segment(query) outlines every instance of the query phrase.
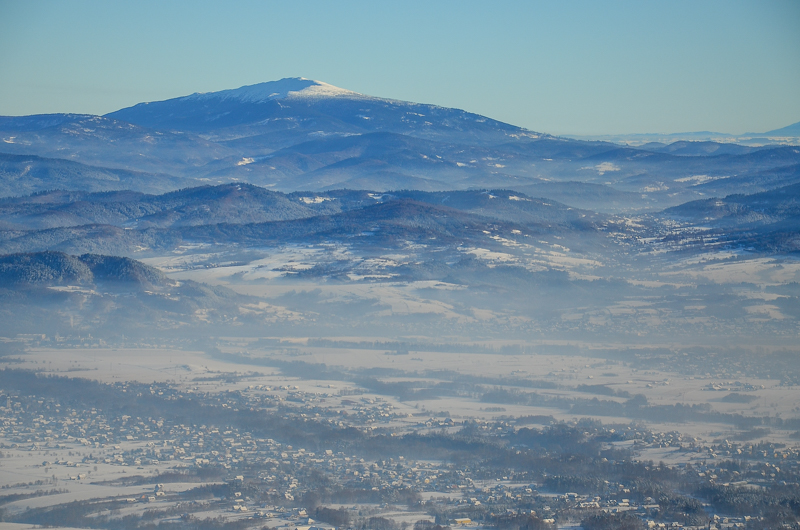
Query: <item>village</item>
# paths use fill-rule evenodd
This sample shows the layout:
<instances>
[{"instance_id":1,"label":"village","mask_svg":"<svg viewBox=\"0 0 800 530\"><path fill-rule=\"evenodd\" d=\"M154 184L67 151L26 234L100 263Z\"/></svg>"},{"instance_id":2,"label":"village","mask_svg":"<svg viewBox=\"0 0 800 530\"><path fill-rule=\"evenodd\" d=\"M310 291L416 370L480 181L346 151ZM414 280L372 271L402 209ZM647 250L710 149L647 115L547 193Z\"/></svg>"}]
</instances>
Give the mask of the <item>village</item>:
<instances>
[{"instance_id":1,"label":"village","mask_svg":"<svg viewBox=\"0 0 800 530\"><path fill-rule=\"evenodd\" d=\"M207 392L168 383L143 384L131 382L94 386L94 392L110 392L109 409L76 406L88 383L66 383L73 391L56 396L3 390L0 433L2 492L0 500L5 520L46 523L48 516L77 501L112 519L145 512L161 520L205 520L274 528L403 528L420 524L493 528L503 525L503 519L529 517L543 528L567 528L598 514L632 514L650 527L689 528L750 528L764 516L716 512L717 507L697 501L672 520L674 499L648 495L640 480L621 481L618 467L635 465L653 473L653 482L669 477L723 490L758 492L778 486L796 492L800 478L800 448L772 444L723 441L709 444L676 432L659 433L634 424L612 427L589 421L533 425L513 419L493 420L442 417L427 411L411 414L399 411L384 398L366 393L305 392L292 385L249 385L239 390ZM529 442L558 432L567 438L579 437L586 443L571 450L615 480L566 473L563 452ZM203 422L176 422L170 409L163 415L110 414L120 406L153 412L152 403L180 405L190 399ZM248 430L241 419L261 413L267 418ZM463 444L481 444L482 449L467 456L458 447ZM377 448L370 441L379 438L406 442ZM661 455L669 462L652 463L651 456ZM16 482L14 476L37 477ZM434 447L424 459L425 446Z\"/></svg>"}]
</instances>

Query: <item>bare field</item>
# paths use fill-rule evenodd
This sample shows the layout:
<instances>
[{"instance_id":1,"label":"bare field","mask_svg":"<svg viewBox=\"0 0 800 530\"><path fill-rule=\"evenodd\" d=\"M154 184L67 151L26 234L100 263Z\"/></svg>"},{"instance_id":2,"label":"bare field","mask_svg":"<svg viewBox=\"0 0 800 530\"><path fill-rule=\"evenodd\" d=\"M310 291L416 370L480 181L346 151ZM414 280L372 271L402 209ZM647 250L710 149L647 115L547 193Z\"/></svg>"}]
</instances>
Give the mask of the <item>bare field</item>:
<instances>
[{"instance_id":1,"label":"bare field","mask_svg":"<svg viewBox=\"0 0 800 530\"><path fill-rule=\"evenodd\" d=\"M173 349L57 349L33 348L18 360L17 367L36 370L48 374L92 379L107 383L123 381L156 382L173 382L191 391L220 392L263 385L284 396L291 389L328 395L326 408L341 406L341 397L335 396L358 390L358 385L351 381L338 381L284 375L280 369L266 365L271 361L300 362L351 371L390 370L397 374L380 378L387 383L405 382L429 385L443 382L438 373L482 379L484 385L520 392L534 392L546 398L584 399L598 398L622 403L630 396L642 394L651 405L710 405L713 410L723 413L762 416L797 417L800 400L800 386L782 386L777 380L742 377L735 382L743 391L714 375L688 376L675 372L635 369L621 361L576 355L460 353L413 351L405 355L387 355L385 350L374 350L307 346L304 339L295 339L291 352L254 350L248 355L253 361L231 362L202 352ZM411 414L424 410L436 413L443 411L456 418L491 418L548 415L558 420L571 420L576 416L554 407L513 404L492 405L474 397L440 396L427 399L399 400L396 396L382 395L398 409ZM708 441L736 432L726 425L663 422L653 419L640 420L658 431L676 430ZM792 444L789 432L773 430L763 439ZM726 402L723 398L730 393L727 388L748 399L748 403ZM629 418L600 416L603 423L629 423ZM242 349L232 346L222 350L234 353ZM618 395L605 395L606 388ZM600 393L592 392L592 387L600 387ZM379 396L367 390L364 395Z\"/></svg>"}]
</instances>

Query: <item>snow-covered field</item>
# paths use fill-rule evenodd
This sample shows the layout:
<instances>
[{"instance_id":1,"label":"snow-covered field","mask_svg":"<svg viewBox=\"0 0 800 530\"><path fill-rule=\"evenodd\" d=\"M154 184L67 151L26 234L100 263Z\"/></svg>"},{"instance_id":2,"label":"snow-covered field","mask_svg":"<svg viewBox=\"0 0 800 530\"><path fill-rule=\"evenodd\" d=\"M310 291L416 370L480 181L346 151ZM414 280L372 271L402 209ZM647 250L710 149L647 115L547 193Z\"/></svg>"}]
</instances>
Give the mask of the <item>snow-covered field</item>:
<instances>
[{"instance_id":1,"label":"snow-covered field","mask_svg":"<svg viewBox=\"0 0 800 530\"><path fill-rule=\"evenodd\" d=\"M551 398L599 398L623 403L626 398L595 394L574 390L580 385L602 385L621 394L644 395L651 405L672 405L679 402L688 405L710 404L714 410L724 413L739 413L749 416L779 415L786 418L797 416L800 399L800 387L780 385L780 381L743 376L736 380L738 386L750 389L742 395L754 396L753 402L745 404L720 401L734 383L710 374L691 376L674 372L635 369L623 362L602 358L602 350L592 351L592 356L533 353L523 354L460 353L413 351L406 355L385 355L385 350L376 350L307 346L301 338L290 353L281 353L283 349L250 351L255 363L229 363L202 352L170 349L34 349L20 358L19 367L39 370L47 374L93 379L108 383L129 380L144 382L173 382L191 390L215 392L264 384L273 388L289 385L305 392L327 392L356 387L350 382L286 377L279 369L266 366L258 359L297 360L297 349L303 353L302 362L355 371L377 369L400 371L406 375L387 377L386 381L420 381L429 384L437 381L437 371L478 378L495 378L497 386L521 392L533 392ZM454 418L488 418L503 416L551 415L557 419L568 420L575 416L553 407L502 404L502 412L485 411L493 406L472 397L440 397L402 402L391 396L383 396L401 410L414 411L421 407L433 411L448 411ZM730 426L685 423L679 426L653 418L645 422L657 430L680 430L708 440L718 437L721 431L733 432ZM246 379L232 383L209 377L222 374L247 375ZM775 430L768 438L787 442L789 433ZM535 382L548 382L557 388L537 388ZM533 351L547 348L547 343L532 346ZM338 400L332 399L328 406L337 407ZM613 421L628 423L630 419L618 418ZM230 347L231 352L240 351L238 347ZM613 418L601 417L606 423Z\"/></svg>"}]
</instances>

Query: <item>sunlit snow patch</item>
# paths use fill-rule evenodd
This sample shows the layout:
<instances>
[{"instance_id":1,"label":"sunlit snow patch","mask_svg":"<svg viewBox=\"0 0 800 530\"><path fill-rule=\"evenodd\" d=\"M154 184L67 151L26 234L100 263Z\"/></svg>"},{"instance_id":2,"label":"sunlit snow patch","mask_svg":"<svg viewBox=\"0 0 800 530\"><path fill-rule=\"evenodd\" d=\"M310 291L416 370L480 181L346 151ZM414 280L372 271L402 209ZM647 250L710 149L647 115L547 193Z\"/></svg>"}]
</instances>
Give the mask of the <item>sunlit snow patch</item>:
<instances>
[{"instance_id":1,"label":"sunlit snow patch","mask_svg":"<svg viewBox=\"0 0 800 530\"><path fill-rule=\"evenodd\" d=\"M603 175L605 172L618 171L620 170L620 167L610 162L604 162L594 166L594 169L597 170L599 175Z\"/></svg>"},{"instance_id":2,"label":"sunlit snow patch","mask_svg":"<svg viewBox=\"0 0 800 530\"><path fill-rule=\"evenodd\" d=\"M300 197L298 200L307 204L318 204L327 201L332 201L333 199L334 198L324 197Z\"/></svg>"},{"instance_id":3,"label":"sunlit snow patch","mask_svg":"<svg viewBox=\"0 0 800 530\"><path fill-rule=\"evenodd\" d=\"M686 182L691 182L693 186L696 185L715 180L729 178L728 176L718 176L714 177L706 175L695 175L693 176L680 178L675 180L675 182L685 183Z\"/></svg>"},{"instance_id":4,"label":"sunlit snow patch","mask_svg":"<svg viewBox=\"0 0 800 530\"><path fill-rule=\"evenodd\" d=\"M312 98L344 96L366 98L362 94L339 88L323 82L300 78L287 78L281 80L240 87L240 88L208 93L196 93L181 99L198 100L221 99L236 99L243 102L256 103L288 98Z\"/></svg>"}]
</instances>

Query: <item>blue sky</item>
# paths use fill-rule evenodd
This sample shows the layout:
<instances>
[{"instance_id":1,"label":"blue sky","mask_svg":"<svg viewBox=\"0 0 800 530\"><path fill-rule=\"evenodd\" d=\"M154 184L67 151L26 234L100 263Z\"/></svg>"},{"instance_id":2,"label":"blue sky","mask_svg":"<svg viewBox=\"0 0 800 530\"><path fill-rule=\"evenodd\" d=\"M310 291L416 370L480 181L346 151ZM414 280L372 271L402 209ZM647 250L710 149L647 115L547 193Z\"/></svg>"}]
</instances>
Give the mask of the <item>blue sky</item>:
<instances>
[{"instance_id":1,"label":"blue sky","mask_svg":"<svg viewBox=\"0 0 800 530\"><path fill-rule=\"evenodd\" d=\"M769 130L800 121L800 1L547 1L405 1L401 2L315 1L80 1L0 0L0 116L55 112L106 113L132 104L295 76L308 77L367 94L460 108L535 130L559 134L603 134L708 130L732 133Z\"/></svg>"}]
</instances>

